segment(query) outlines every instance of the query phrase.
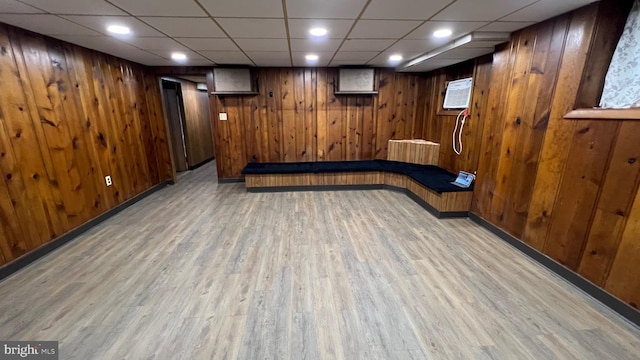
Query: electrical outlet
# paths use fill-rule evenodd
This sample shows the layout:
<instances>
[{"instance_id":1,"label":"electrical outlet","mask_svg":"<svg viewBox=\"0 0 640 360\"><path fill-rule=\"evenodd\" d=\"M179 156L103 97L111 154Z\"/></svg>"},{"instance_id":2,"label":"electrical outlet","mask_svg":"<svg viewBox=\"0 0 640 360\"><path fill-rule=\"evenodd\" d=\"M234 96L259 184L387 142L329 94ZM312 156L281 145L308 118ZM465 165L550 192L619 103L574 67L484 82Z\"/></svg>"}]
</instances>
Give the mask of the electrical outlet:
<instances>
[{"instance_id":1,"label":"electrical outlet","mask_svg":"<svg viewBox=\"0 0 640 360\"><path fill-rule=\"evenodd\" d=\"M106 186L111 186L112 184L112 180L111 176L106 176L105 179Z\"/></svg>"},{"instance_id":2,"label":"electrical outlet","mask_svg":"<svg viewBox=\"0 0 640 360\"><path fill-rule=\"evenodd\" d=\"M219 113L219 119L222 121L226 121L227 119L227 113L226 113L222 112L224 113Z\"/></svg>"}]
</instances>

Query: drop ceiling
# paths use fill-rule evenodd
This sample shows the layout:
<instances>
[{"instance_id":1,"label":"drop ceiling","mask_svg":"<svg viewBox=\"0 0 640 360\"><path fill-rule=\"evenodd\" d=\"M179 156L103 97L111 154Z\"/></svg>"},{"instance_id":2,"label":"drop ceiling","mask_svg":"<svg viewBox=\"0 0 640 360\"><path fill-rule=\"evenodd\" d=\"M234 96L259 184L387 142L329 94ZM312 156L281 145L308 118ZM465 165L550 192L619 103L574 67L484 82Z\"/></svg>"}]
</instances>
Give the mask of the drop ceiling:
<instances>
[{"instance_id":1,"label":"drop ceiling","mask_svg":"<svg viewBox=\"0 0 640 360\"><path fill-rule=\"evenodd\" d=\"M149 66L205 65L309 66L304 56L312 52L320 57L313 66L341 66L345 65L392 66L388 61L390 54L401 54L405 62L435 51L472 32L511 32L585 5L594 0L307 0L0 0L0 21ZM494 44L488 43L468 51L456 51L444 59L431 59L432 66L416 66L405 71L420 71L448 65L491 52ZM111 36L105 29L110 24L127 25L132 33L126 36ZM324 27L330 32L322 38L312 38L308 32L311 27ZM449 38L439 39L432 37L434 30L448 27L453 33ZM171 59L171 52L184 52L189 59L180 65Z\"/></svg>"}]
</instances>

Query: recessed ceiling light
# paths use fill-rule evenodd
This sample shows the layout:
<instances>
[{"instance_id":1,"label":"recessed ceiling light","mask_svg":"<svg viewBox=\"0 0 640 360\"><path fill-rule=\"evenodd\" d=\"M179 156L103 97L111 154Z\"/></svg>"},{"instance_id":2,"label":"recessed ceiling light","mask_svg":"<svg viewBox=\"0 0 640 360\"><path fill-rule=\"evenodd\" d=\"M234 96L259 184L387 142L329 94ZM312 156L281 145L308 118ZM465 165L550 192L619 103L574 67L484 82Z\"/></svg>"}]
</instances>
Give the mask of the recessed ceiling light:
<instances>
[{"instance_id":1,"label":"recessed ceiling light","mask_svg":"<svg viewBox=\"0 0 640 360\"><path fill-rule=\"evenodd\" d=\"M319 56L315 54L309 54L305 56L305 59L308 61L317 61L319 58Z\"/></svg>"},{"instance_id":2,"label":"recessed ceiling light","mask_svg":"<svg viewBox=\"0 0 640 360\"><path fill-rule=\"evenodd\" d=\"M130 29L128 27L120 25L110 25L106 30L112 33L121 35L125 35L130 33Z\"/></svg>"},{"instance_id":3,"label":"recessed ceiling light","mask_svg":"<svg viewBox=\"0 0 640 360\"><path fill-rule=\"evenodd\" d=\"M448 29L439 29L433 33L433 36L439 38L447 37L452 35L452 30Z\"/></svg>"},{"instance_id":4,"label":"recessed ceiling light","mask_svg":"<svg viewBox=\"0 0 640 360\"><path fill-rule=\"evenodd\" d=\"M328 30L324 28L322 28L316 27L318 28L313 28L309 30L309 33L314 36L323 36L327 34L328 32Z\"/></svg>"},{"instance_id":5,"label":"recessed ceiling light","mask_svg":"<svg viewBox=\"0 0 640 360\"><path fill-rule=\"evenodd\" d=\"M171 54L171 58L174 60L179 61L183 61L187 59L187 57L184 53L178 52L174 52Z\"/></svg>"},{"instance_id":6,"label":"recessed ceiling light","mask_svg":"<svg viewBox=\"0 0 640 360\"><path fill-rule=\"evenodd\" d=\"M403 56L399 54L394 54L389 57L389 61L394 62L398 62L403 60Z\"/></svg>"}]
</instances>

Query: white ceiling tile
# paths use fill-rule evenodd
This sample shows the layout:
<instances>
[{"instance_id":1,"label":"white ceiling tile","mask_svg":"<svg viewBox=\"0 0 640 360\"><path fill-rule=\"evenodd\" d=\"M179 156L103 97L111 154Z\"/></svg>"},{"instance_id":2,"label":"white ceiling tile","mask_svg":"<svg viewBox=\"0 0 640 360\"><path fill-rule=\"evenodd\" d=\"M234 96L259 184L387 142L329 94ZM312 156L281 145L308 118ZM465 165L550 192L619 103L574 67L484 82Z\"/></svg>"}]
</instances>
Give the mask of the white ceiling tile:
<instances>
[{"instance_id":1,"label":"white ceiling tile","mask_svg":"<svg viewBox=\"0 0 640 360\"><path fill-rule=\"evenodd\" d=\"M107 36L89 36L67 35L57 35L56 38L91 49L123 58L138 62L135 59L147 57L153 57L153 55L148 52L141 50L114 38Z\"/></svg>"},{"instance_id":2,"label":"white ceiling tile","mask_svg":"<svg viewBox=\"0 0 640 360\"><path fill-rule=\"evenodd\" d=\"M5 23L46 35L87 35L91 36L100 35L96 32L67 20L54 15L44 14L0 14L0 21Z\"/></svg>"},{"instance_id":3,"label":"white ceiling tile","mask_svg":"<svg viewBox=\"0 0 640 360\"><path fill-rule=\"evenodd\" d=\"M341 40L331 39L318 40L312 39L291 39L291 50L300 52L305 51L333 52L335 52L342 41Z\"/></svg>"},{"instance_id":4,"label":"white ceiling tile","mask_svg":"<svg viewBox=\"0 0 640 360\"><path fill-rule=\"evenodd\" d=\"M335 59L331 61L331 62L328 66L332 67L351 66L364 66L367 65L362 62L363 61L349 60L337 60Z\"/></svg>"},{"instance_id":5,"label":"white ceiling tile","mask_svg":"<svg viewBox=\"0 0 640 360\"><path fill-rule=\"evenodd\" d=\"M257 66L266 67L292 67L291 62L289 58L281 58L283 59L263 60L259 61L255 61L255 62Z\"/></svg>"},{"instance_id":6,"label":"white ceiling tile","mask_svg":"<svg viewBox=\"0 0 640 360\"><path fill-rule=\"evenodd\" d=\"M481 1L475 0L458 0L433 18L435 20L448 20L471 21L493 21L533 3L538 0L485 0Z\"/></svg>"},{"instance_id":7,"label":"white ceiling tile","mask_svg":"<svg viewBox=\"0 0 640 360\"><path fill-rule=\"evenodd\" d=\"M386 0L373 0L363 15L362 19L403 19L428 20L435 14L449 4L452 0L396 0L392 1Z\"/></svg>"},{"instance_id":8,"label":"white ceiling tile","mask_svg":"<svg viewBox=\"0 0 640 360\"><path fill-rule=\"evenodd\" d=\"M343 51L382 51L394 42L394 40L382 40L360 39L347 39L343 44L340 50Z\"/></svg>"},{"instance_id":9,"label":"white ceiling tile","mask_svg":"<svg viewBox=\"0 0 640 360\"><path fill-rule=\"evenodd\" d=\"M377 56L380 52L368 52L364 51L362 52L358 52L340 51L335 54L334 60L345 61L349 60L354 61L358 61L361 63L365 63Z\"/></svg>"},{"instance_id":10,"label":"white ceiling tile","mask_svg":"<svg viewBox=\"0 0 640 360\"><path fill-rule=\"evenodd\" d=\"M316 61L311 63L306 60L305 57L308 53L306 52L292 52L293 62L293 66L302 67L321 67L328 66L330 60L333 55L333 52L314 52L314 54L318 55L319 59Z\"/></svg>"},{"instance_id":11,"label":"white ceiling tile","mask_svg":"<svg viewBox=\"0 0 640 360\"><path fill-rule=\"evenodd\" d=\"M288 43L286 39L236 39L236 43L239 45L242 50L247 51L288 51L289 49Z\"/></svg>"},{"instance_id":12,"label":"white ceiling tile","mask_svg":"<svg viewBox=\"0 0 640 360\"><path fill-rule=\"evenodd\" d=\"M125 10L133 15L140 16L182 16L207 17L208 15L199 7L195 1L158 0L109 0L114 4Z\"/></svg>"},{"instance_id":13,"label":"white ceiling tile","mask_svg":"<svg viewBox=\"0 0 640 360\"><path fill-rule=\"evenodd\" d=\"M176 38L174 39L195 51L202 50L229 51L239 51L238 47L228 38Z\"/></svg>"},{"instance_id":14,"label":"white ceiling tile","mask_svg":"<svg viewBox=\"0 0 640 360\"><path fill-rule=\"evenodd\" d=\"M134 17L128 16L64 16L64 18L101 33L108 34L106 28L110 25L121 25L129 27L132 32L128 35L118 37L150 36L148 37L163 37L164 35Z\"/></svg>"},{"instance_id":15,"label":"white ceiling tile","mask_svg":"<svg viewBox=\"0 0 640 360\"><path fill-rule=\"evenodd\" d=\"M323 38L334 39L342 39L346 36L355 20L316 19L288 19L290 38L300 38L298 39L310 38L309 29L319 27L328 29L328 34Z\"/></svg>"},{"instance_id":16,"label":"white ceiling tile","mask_svg":"<svg viewBox=\"0 0 640 360\"><path fill-rule=\"evenodd\" d=\"M525 8L505 17L500 20L515 21L524 21L539 22L580 7L592 2L587 0L565 0L561 1L555 0L542 0Z\"/></svg>"},{"instance_id":17,"label":"white ceiling tile","mask_svg":"<svg viewBox=\"0 0 640 360\"><path fill-rule=\"evenodd\" d=\"M188 48L180 44L174 40L170 38L164 37L131 37L123 40L141 49L150 50L167 50L178 51L189 50Z\"/></svg>"},{"instance_id":18,"label":"white ceiling tile","mask_svg":"<svg viewBox=\"0 0 640 360\"><path fill-rule=\"evenodd\" d=\"M62 1L42 0L21 0L25 3L55 14L74 14L97 15L126 15L125 13L114 6L102 0L66 0Z\"/></svg>"},{"instance_id":19,"label":"white ceiling tile","mask_svg":"<svg viewBox=\"0 0 640 360\"><path fill-rule=\"evenodd\" d=\"M412 30L422 23L419 21L410 21L388 20L359 20L350 34L349 33L349 38L371 39L398 39L403 37Z\"/></svg>"},{"instance_id":20,"label":"white ceiling tile","mask_svg":"<svg viewBox=\"0 0 640 360\"><path fill-rule=\"evenodd\" d=\"M464 59L462 60L471 59L480 56L488 54L494 52L494 47L475 47L473 48L456 48L449 51L443 53L437 56L438 59Z\"/></svg>"},{"instance_id":21,"label":"white ceiling tile","mask_svg":"<svg viewBox=\"0 0 640 360\"><path fill-rule=\"evenodd\" d=\"M471 32L479 28L488 24L488 22L463 22L441 21L428 21L406 37L406 39L432 39L434 42L445 43ZM451 37L440 39L433 37L433 32L441 29L450 29L452 33Z\"/></svg>"},{"instance_id":22,"label":"white ceiling tile","mask_svg":"<svg viewBox=\"0 0 640 360\"><path fill-rule=\"evenodd\" d=\"M246 53L251 59L255 61L260 60L276 60L285 58L289 59L289 51L251 51Z\"/></svg>"},{"instance_id":23,"label":"white ceiling tile","mask_svg":"<svg viewBox=\"0 0 640 360\"><path fill-rule=\"evenodd\" d=\"M479 31L503 32L512 32L529 26L535 24L535 22L520 22L502 21L494 22L479 29Z\"/></svg>"},{"instance_id":24,"label":"white ceiling tile","mask_svg":"<svg viewBox=\"0 0 640 360\"><path fill-rule=\"evenodd\" d=\"M141 17L140 19L171 37L227 37L224 33L210 18L189 18L185 17L179 18L155 17Z\"/></svg>"},{"instance_id":25,"label":"white ceiling tile","mask_svg":"<svg viewBox=\"0 0 640 360\"><path fill-rule=\"evenodd\" d=\"M193 51L189 50L178 50L183 53L187 56L188 63L193 62L197 60L204 60L205 58L201 55ZM150 52L159 56L167 59L171 59L172 50L148 50L148 52Z\"/></svg>"},{"instance_id":26,"label":"white ceiling tile","mask_svg":"<svg viewBox=\"0 0 640 360\"><path fill-rule=\"evenodd\" d=\"M286 31L284 19L244 19L216 18L216 20L232 38L286 38Z\"/></svg>"},{"instance_id":27,"label":"white ceiling tile","mask_svg":"<svg viewBox=\"0 0 640 360\"><path fill-rule=\"evenodd\" d=\"M252 64L251 60L245 56L245 54L240 51L199 51L199 53L218 64Z\"/></svg>"},{"instance_id":28,"label":"white ceiling tile","mask_svg":"<svg viewBox=\"0 0 640 360\"><path fill-rule=\"evenodd\" d=\"M20 2L13 0L0 0L0 13L22 13L26 14L43 13L44 11L35 8Z\"/></svg>"},{"instance_id":29,"label":"white ceiling tile","mask_svg":"<svg viewBox=\"0 0 640 360\"><path fill-rule=\"evenodd\" d=\"M380 54L380 56L375 59L376 64L382 63L386 64L390 55L397 54L403 55L404 61L410 60L418 56L428 52L442 45L440 44L423 40L401 40L396 43L387 50Z\"/></svg>"},{"instance_id":30,"label":"white ceiling tile","mask_svg":"<svg viewBox=\"0 0 640 360\"><path fill-rule=\"evenodd\" d=\"M274 17L283 18L282 0L200 0L200 2L205 9L214 17Z\"/></svg>"},{"instance_id":31,"label":"white ceiling tile","mask_svg":"<svg viewBox=\"0 0 640 360\"><path fill-rule=\"evenodd\" d=\"M352 0L348 1L342 0L325 0L321 1L315 0L286 0L288 18L305 18L352 19L356 19L366 3L366 0Z\"/></svg>"},{"instance_id":32,"label":"white ceiling tile","mask_svg":"<svg viewBox=\"0 0 640 360\"><path fill-rule=\"evenodd\" d=\"M145 64L151 66L212 66L214 65L213 61L206 59L202 59L190 60L185 63L178 63L172 60L160 58L162 60L155 61L151 63Z\"/></svg>"}]
</instances>

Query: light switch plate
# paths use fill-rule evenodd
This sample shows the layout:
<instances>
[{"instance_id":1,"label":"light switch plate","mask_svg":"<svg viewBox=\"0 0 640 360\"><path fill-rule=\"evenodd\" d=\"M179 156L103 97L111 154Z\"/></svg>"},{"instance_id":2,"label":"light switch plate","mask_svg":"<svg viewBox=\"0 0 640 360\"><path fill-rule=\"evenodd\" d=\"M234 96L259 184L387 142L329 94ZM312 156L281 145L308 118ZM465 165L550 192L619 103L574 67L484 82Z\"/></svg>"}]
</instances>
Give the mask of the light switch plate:
<instances>
[{"instance_id":1,"label":"light switch plate","mask_svg":"<svg viewBox=\"0 0 640 360\"><path fill-rule=\"evenodd\" d=\"M219 119L222 121L226 121L227 119L227 113L219 113Z\"/></svg>"}]
</instances>

